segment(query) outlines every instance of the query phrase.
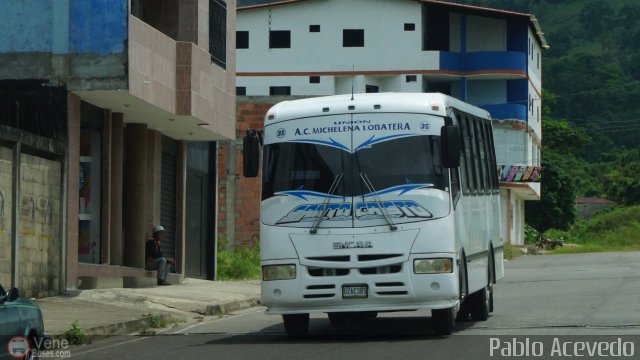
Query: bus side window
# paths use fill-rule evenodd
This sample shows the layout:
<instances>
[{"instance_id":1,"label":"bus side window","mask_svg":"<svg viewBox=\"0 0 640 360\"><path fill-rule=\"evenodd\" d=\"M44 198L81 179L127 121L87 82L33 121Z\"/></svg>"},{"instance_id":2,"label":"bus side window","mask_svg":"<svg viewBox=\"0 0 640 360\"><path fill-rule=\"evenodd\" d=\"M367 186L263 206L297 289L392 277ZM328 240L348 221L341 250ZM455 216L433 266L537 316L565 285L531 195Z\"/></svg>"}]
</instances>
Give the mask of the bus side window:
<instances>
[{"instance_id":1,"label":"bus side window","mask_svg":"<svg viewBox=\"0 0 640 360\"><path fill-rule=\"evenodd\" d=\"M496 159L496 148L493 142L493 129L491 126L491 122L487 122L487 127L489 134L488 138L489 140L489 146L490 150L489 153L491 156L490 167L491 165L491 177L493 180L493 192L500 192L500 182L498 179L498 165Z\"/></svg>"},{"instance_id":2,"label":"bus side window","mask_svg":"<svg viewBox=\"0 0 640 360\"><path fill-rule=\"evenodd\" d=\"M468 160L467 153L467 149L469 148L467 135L466 134L466 126L463 120L463 115L459 111L455 111L454 114L458 121L458 125L460 128L461 139L462 149L461 153L460 176L460 182L464 194L469 194L471 189L471 172L468 171L470 165Z\"/></svg>"},{"instance_id":3,"label":"bus side window","mask_svg":"<svg viewBox=\"0 0 640 360\"><path fill-rule=\"evenodd\" d=\"M466 114L462 113L460 116L460 131L462 135L462 145L464 154L465 176L466 180L464 184L466 188L465 193L472 192L476 190L475 181L473 173L473 155L471 143L471 136L469 130L469 119Z\"/></svg>"},{"instance_id":4,"label":"bus side window","mask_svg":"<svg viewBox=\"0 0 640 360\"><path fill-rule=\"evenodd\" d=\"M475 142L473 136L473 121L471 117L467 114L463 114L462 122L464 123L465 131L465 137L464 141L465 145L465 151L467 167L467 172L470 184L470 188L472 192L477 192L479 186L479 182L480 178L478 172L478 166L476 157L477 155L475 147Z\"/></svg>"},{"instance_id":5,"label":"bus side window","mask_svg":"<svg viewBox=\"0 0 640 360\"><path fill-rule=\"evenodd\" d=\"M485 145L486 141L486 134L484 131L483 120L478 118L474 118L474 125L475 135L477 150L477 157L480 181L480 187L479 191L485 193L489 191L490 187L489 183L489 179L486 165L488 160L486 154L486 149Z\"/></svg>"},{"instance_id":6,"label":"bus side window","mask_svg":"<svg viewBox=\"0 0 640 360\"><path fill-rule=\"evenodd\" d=\"M489 178L488 191L491 192L496 189L497 185L496 180L497 173L497 169L494 165L494 159L493 152L494 154L493 145L491 140L492 136L492 133L490 121L483 121L483 126L485 135L485 139L486 157L487 159L485 164L487 169L487 173Z\"/></svg>"}]
</instances>

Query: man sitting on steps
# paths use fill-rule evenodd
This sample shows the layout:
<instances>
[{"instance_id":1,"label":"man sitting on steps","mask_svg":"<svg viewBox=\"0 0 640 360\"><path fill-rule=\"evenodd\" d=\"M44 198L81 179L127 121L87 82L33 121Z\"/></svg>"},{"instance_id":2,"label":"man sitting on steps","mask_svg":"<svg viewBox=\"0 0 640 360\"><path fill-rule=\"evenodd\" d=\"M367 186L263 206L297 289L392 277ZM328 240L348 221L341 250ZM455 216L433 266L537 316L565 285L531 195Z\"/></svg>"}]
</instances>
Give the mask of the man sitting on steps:
<instances>
[{"instance_id":1,"label":"man sitting on steps","mask_svg":"<svg viewBox=\"0 0 640 360\"><path fill-rule=\"evenodd\" d=\"M153 229L153 237L146 242L146 270L152 271L157 270L157 284L161 286L171 285L166 279L171 267L176 261L172 258L165 258L162 252L160 243L162 238L164 237L165 231L164 227L160 225L156 225Z\"/></svg>"}]
</instances>

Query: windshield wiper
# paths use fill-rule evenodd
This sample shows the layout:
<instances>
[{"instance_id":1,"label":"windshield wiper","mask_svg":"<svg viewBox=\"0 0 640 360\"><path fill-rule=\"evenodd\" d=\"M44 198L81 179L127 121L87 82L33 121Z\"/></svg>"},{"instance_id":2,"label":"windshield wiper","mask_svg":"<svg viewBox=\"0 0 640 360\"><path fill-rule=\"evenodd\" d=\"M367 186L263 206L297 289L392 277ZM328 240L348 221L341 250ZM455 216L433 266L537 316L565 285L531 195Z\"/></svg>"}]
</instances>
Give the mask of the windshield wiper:
<instances>
[{"instance_id":1,"label":"windshield wiper","mask_svg":"<svg viewBox=\"0 0 640 360\"><path fill-rule=\"evenodd\" d=\"M316 234L321 222L324 218L324 214L326 210L327 203L328 203L331 195L335 192L343 177L343 173L340 173L334 180L329 188L328 195L325 199L321 207L316 214L315 219L309 231L311 235L312 234Z\"/></svg>"},{"instance_id":2,"label":"windshield wiper","mask_svg":"<svg viewBox=\"0 0 640 360\"><path fill-rule=\"evenodd\" d=\"M397 230L397 226L393 222L379 196L368 177L365 173L360 173L360 176L364 184L367 188L370 193L374 195L379 205L381 211L385 219L389 226L391 231Z\"/></svg>"}]
</instances>

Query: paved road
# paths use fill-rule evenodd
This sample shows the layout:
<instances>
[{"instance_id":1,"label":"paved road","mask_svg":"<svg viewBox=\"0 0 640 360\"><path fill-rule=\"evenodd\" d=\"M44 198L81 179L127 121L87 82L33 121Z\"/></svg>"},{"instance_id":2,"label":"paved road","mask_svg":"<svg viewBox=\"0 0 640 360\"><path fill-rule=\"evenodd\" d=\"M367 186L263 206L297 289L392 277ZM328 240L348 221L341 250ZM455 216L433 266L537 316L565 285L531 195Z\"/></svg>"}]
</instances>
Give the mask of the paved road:
<instances>
[{"instance_id":1,"label":"paved road","mask_svg":"<svg viewBox=\"0 0 640 360\"><path fill-rule=\"evenodd\" d=\"M311 319L310 336L304 340L292 341L286 337L279 317L265 315L262 308L255 308L225 317L187 325L168 334L151 337L125 337L107 340L90 346L72 349L73 357L80 359L171 359L194 358L221 359L358 359L420 358L459 359L489 358L490 336L502 335L506 339L524 340L527 335L553 335L539 338L547 342L556 335L567 341L574 339L603 339L603 335L640 335L640 253L607 253L603 254L589 254L522 257L506 264L507 277L495 287L495 311L487 322L458 323L459 330L450 337L437 337L432 334L428 314L415 312L383 314L379 318L337 326L331 325L326 317L318 316ZM640 344L635 336L635 355L640 354ZM601 338L588 337L595 334Z\"/></svg>"}]
</instances>

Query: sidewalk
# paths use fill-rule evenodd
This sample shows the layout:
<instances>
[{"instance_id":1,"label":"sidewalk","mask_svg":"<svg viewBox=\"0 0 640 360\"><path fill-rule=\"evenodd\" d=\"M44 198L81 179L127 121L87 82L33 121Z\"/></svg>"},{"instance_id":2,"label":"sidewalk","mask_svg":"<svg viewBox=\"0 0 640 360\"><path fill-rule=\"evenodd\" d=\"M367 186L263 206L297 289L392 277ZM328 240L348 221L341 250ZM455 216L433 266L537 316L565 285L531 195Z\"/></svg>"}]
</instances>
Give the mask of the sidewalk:
<instances>
[{"instance_id":1,"label":"sidewalk","mask_svg":"<svg viewBox=\"0 0 640 360\"><path fill-rule=\"evenodd\" d=\"M134 332L146 324L145 314L151 314L182 320L188 320L198 317L222 314L233 311L259 305L260 291L259 281L225 282L216 282L193 279L188 279L181 284L152 288L137 289L123 288L78 291L73 294L40 299L36 301L42 310L46 334L54 336L62 335L74 321L78 320L86 335L95 336L119 335Z\"/></svg>"}]
</instances>

